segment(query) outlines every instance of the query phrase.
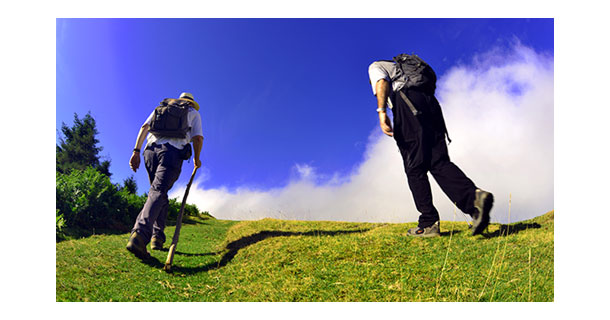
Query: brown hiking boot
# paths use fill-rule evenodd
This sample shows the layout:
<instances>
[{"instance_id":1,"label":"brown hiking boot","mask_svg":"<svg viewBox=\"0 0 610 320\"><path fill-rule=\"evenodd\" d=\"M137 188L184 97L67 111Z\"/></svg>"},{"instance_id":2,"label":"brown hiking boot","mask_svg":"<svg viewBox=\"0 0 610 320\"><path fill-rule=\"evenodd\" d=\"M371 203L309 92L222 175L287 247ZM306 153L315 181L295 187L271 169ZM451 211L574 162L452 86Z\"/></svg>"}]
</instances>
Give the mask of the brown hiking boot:
<instances>
[{"instance_id":1,"label":"brown hiking boot","mask_svg":"<svg viewBox=\"0 0 610 320\"><path fill-rule=\"evenodd\" d=\"M164 241L161 240L161 239L154 236L151 239L151 249L154 250L162 250L163 248Z\"/></svg>"},{"instance_id":2,"label":"brown hiking boot","mask_svg":"<svg viewBox=\"0 0 610 320\"><path fill-rule=\"evenodd\" d=\"M141 235L140 235L136 232L132 232L130 238L126 247L126 249L132 253L137 257L141 259L146 259L150 258L150 254L147 252L146 247L146 243Z\"/></svg>"},{"instance_id":3,"label":"brown hiking boot","mask_svg":"<svg viewBox=\"0 0 610 320\"><path fill-rule=\"evenodd\" d=\"M407 236L418 237L425 237L423 238L432 237L436 237L441 235L440 232L440 222L438 221L432 225L428 227L424 228L417 227L409 229L407 232Z\"/></svg>"}]
</instances>

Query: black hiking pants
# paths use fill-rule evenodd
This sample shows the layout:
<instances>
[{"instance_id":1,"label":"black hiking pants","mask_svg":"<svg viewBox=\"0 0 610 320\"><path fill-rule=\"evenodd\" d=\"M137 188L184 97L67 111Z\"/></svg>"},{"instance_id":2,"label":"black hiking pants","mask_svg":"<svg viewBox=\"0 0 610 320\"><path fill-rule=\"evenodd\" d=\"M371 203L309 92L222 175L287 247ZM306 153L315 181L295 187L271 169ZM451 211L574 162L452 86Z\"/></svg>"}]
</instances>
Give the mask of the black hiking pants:
<instances>
[{"instance_id":1,"label":"black hiking pants","mask_svg":"<svg viewBox=\"0 0 610 320\"><path fill-rule=\"evenodd\" d=\"M169 144L157 145L153 143L144 150L144 161L151 185L149 190L147 199L135 222L132 232L137 232L145 238L148 243L153 235L164 242L166 238L164 232L169 206L168 192L180 175L183 160L182 157L182 150L174 147Z\"/></svg>"},{"instance_id":2,"label":"black hiking pants","mask_svg":"<svg viewBox=\"0 0 610 320\"><path fill-rule=\"evenodd\" d=\"M433 203L432 194L428 177L428 172L430 172L443 191L458 208L465 213L470 214L474 212L474 203L476 186L449 158L445 137L446 129L440 105L433 94L411 89L403 91L421 114L415 116L406 103L397 92L394 101L393 115L394 119L394 137L402 156L409 187L412 193L417 210L421 213L418 225L421 229L427 227L439 220L439 214Z\"/></svg>"}]
</instances>

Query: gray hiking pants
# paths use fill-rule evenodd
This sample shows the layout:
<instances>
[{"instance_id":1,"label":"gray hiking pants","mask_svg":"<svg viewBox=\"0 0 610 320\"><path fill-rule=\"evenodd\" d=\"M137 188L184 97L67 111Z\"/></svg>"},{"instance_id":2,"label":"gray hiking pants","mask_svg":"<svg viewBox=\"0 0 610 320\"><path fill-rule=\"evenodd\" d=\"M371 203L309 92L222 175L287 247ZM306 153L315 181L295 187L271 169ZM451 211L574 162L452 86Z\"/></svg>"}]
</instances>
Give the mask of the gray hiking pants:
<instances>
[{"instance_id":1,"label":"gray hiking pants","mask_svg":"<svg viewBox=\"0 0 610 320\"><path fill-rule=\"evenodd\" d=\"M164 232L169 205L168 192L180 175L182 163L182 150L176 148L168 144L158 145L153 144L145 149L144 154L144 161L151 185L148 194L147 200L137 218L133 228L131 232L137 232L144 237L148 243L153 235L164 242L166 238Z\"/></svg>"}]
</instances>

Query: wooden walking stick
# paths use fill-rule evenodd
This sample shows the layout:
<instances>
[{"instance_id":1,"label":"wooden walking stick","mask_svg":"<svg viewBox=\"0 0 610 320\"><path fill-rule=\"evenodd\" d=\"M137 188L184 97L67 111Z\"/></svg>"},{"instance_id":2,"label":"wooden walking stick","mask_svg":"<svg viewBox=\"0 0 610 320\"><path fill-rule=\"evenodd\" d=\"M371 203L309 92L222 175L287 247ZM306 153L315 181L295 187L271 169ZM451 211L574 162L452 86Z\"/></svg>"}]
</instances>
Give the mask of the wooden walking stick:
<instances>
[{"instance_id":1,"label":"wooden walking stick","mask_svg":"<svg viewBox=\"0 0 610 320\"><path fill-rule=\"evenodd\" d=\"M169 248L168 255L163 269L167 272L172 272L171 268L179 237L182 221L185 206L188 194L194 177L198 167L195 167L192 173L191 177L189 181L182 201L180 210L177 218L175 230L170 247Z\"/></svg>"}]
</instances>

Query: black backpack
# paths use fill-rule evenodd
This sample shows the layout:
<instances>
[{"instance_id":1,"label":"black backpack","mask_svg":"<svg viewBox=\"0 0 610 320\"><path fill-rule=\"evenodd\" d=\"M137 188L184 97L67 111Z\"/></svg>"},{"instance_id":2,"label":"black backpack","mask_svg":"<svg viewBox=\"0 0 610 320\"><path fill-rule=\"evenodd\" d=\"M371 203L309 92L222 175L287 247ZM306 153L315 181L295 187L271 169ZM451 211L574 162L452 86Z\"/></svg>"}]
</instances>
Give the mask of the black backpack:
<instances>
[{"instance_id":1,"label":"black backpack","mask_svg":"<svg viewBox=\"0 0 610 320\"><path fill-rule=\"evenodd\" d=\"M393 61L396 62L396 75L393 80L403 78L405 82L405 86L402 88L412 88L414 87L434 94L437 79L434 71L426 62L416 55L401 54L393 58Z\"/></svg>"},{"instance_id":2,"label":"black backpack","mask_svg":"<svg viewBox=\"0 0 610 320\"><path fill-rule=\"evenodd\" d=\"M397 72L392 81L402 78L405 80L405 86L401 89L416 88L432 94L435 94L437 76L432 68L423 60L416 55L401 54L393 58ZM399 94L411 110L416 117L422 113L418 110L402 90L400 90ZM450 144L451 143L444 119L440 108L443 129Z\"/></svg>"},{"instance_id":3,"label":"black backpack","mask_svg":"<svg viewBox=\"0 0 610 320\"><path fill-rule=\"evenodd\" d=\"M186 134L190 129L188 121L188 114L191 104L189 101L167 98L162 101L159 106L155 108L149 131L151 133L157 136L186 139Z\"/></svg>"}]
</instances>

